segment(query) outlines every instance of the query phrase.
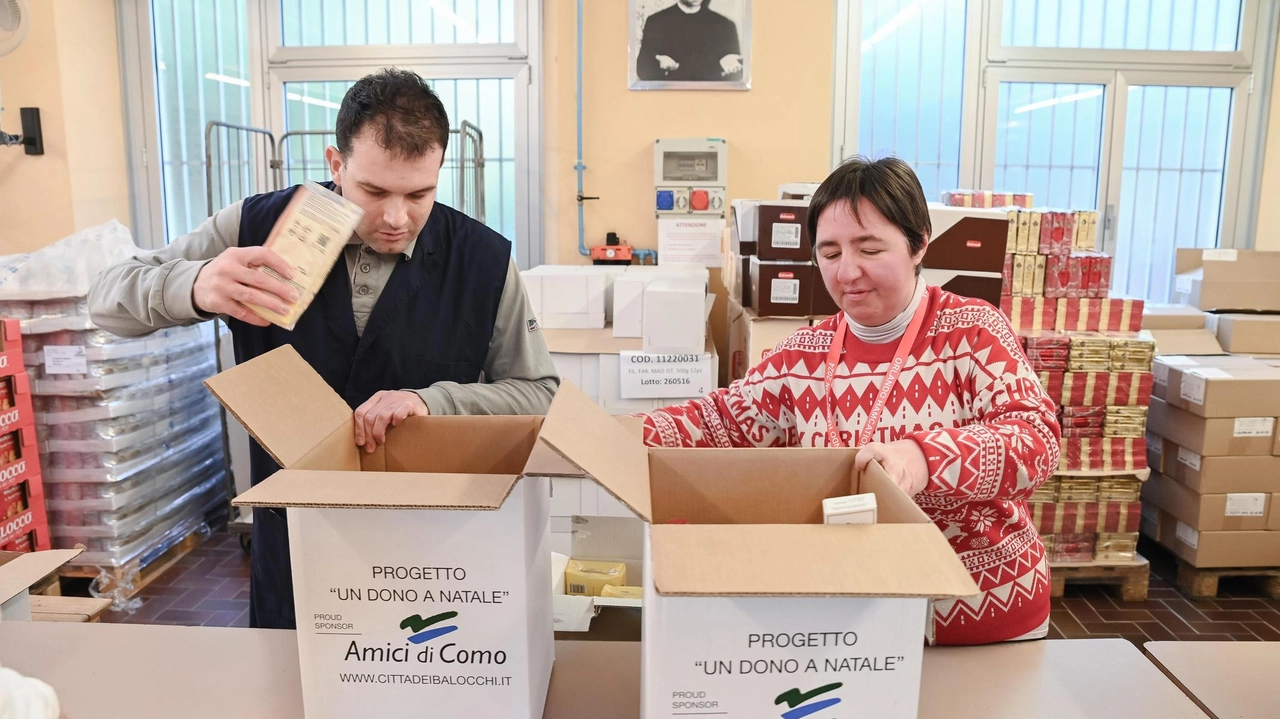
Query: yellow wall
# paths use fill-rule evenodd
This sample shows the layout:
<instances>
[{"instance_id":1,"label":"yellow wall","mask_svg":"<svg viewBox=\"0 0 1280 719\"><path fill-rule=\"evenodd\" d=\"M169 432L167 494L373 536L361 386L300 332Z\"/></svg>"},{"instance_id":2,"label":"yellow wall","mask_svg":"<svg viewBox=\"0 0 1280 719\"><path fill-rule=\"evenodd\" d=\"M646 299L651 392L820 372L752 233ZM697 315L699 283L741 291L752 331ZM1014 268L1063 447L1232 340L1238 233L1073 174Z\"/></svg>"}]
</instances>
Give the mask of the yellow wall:
<instances>
[{"instance_id":1,"label":"yellow wall","mask_svg":"<svg viewBox=\"0 0 1280 719\"><path fill-rule=\"evenodd\" d=\"M626 0L587 0L584 27L585 194L602 198L586 204L586 244L603 244L605 232L614 231L635 247L656 248L656 221L653 214L653 141L659 137L725 137L729 148L729 198L774 197L781 182L822 180L829 171L832 91L834 0L754 1L752 90L746 92L636 91L628 90L627 4ZM544 191L544 263L585 263L577 252L575 74L576 0L546 0L544 7L545 50Z\"/></svg>"},{"instance_id":2,"label":"yellow wall","mask_svg":"<svg viewBox=\"0 0 1280 719\"><path fill-rule=\"evenodd\" d=\"M19 107L38 107L41 111L45 149L44 156L26 156L20 147L0 148L0 255L38 249L83 228L114 218L129 224L129 194L123 126L114 0L32 0L30 33L21 48L0 60L0 93L6 110L0 118L0 127L14 135L20 131Z\"/></svg>"}]
</instances>

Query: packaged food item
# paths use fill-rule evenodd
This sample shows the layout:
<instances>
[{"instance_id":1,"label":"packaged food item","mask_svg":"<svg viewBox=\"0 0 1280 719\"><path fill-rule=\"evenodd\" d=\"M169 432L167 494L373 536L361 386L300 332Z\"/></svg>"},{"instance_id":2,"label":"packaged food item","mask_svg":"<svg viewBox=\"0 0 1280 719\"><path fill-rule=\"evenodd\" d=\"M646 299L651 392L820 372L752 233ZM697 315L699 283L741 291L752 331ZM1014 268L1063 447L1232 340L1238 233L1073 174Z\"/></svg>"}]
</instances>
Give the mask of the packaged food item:
<instances>
[{"instance_id":1,"label":"packaged food item","mask_svg":"<svg viewBox=\"0 0 1280 719\"><path fill-rule=\"evenodd\" d=\"M25 483L20 483L0 492L0 520L6 520L18 515L28 509L27 496Z\"/></svg>"},{"instance_id":2,"label":"packaged food item","mask_svg":"<svg viewBox=\"0 0 1280 719\"><path fill-rule=\"evenodd\" d=\"M321 287L363 215L363 210L357 205L313 182L307 182L298 188L265 242L265 247L273 251L291 266L293 277L287 280L273 270L264 266L259 269L292 287L300 296L283 316L262 307L248 304L250 309L265 319L288 330L292 330Z\"/></svg>"},{"instance_id":3,"label":"packaged food item","mask_svg":"<svg viewBox=\"0 0 1280 719\"><path fill-rule=\"evenodd\" d=\"M602 587L600 596L608 598L616 598L642 600L643 596L643 588L636 586L619 586L607 585Z\"/></svg>"},{"instance_id":4,"label":"packaged food item","mask_svg":"<svg viewBox=\"0 0 1280 719\"><path fill-rule=\"evenodd\" d=\"M1050 556L1050 561L1057 563L1085 563L1093 561L1096 541L1096 535L1092 533L1084 534L1060 534L1054 535L1053 551Z\"/></svg>"},{"instance_id":5,"label":"packaged food item","mask_svg":"<svg viewBox=\"0 0 1280 719\"><path fill-rule=\"evenodd\" d=\"M19 433L23 430L17 429L0 435L0 466L11 464L21 459L21 439Z\"/></svg>"},{"instance_id":6,"label":"packaged food item","mask_svg":"<svg viewBox=\"0 0 1280 719\"><path fill-rule=\"evenodd\" d=\"M1139 532L1125 532L1121 533L1099 533L1096 542L1096 561L1133 561L1136 557Z\"/></svg>"},{"instance_id":7,"label":"packaged food item","mask_svg":"<svg viewBox=\"0 0 1280 719\"><path fill-rule=\"evenodd\" d=\"M621 562L595 561L571 559L565 571L565 580L566 594L578 596L600 596L604 586L626 586L627 566Z\"/></svg>"},{"instance_id":8,"label":"packaged food item","mask_svg":"<svg viewBox=\"0 0 1280 719\"><path fill-rule=\"evenodd\" d=\"M870 492L861 494L823 499L822 506L825 524L875 524L877 520L877 509L876 496Z\"/></svg>"}]
</instances>

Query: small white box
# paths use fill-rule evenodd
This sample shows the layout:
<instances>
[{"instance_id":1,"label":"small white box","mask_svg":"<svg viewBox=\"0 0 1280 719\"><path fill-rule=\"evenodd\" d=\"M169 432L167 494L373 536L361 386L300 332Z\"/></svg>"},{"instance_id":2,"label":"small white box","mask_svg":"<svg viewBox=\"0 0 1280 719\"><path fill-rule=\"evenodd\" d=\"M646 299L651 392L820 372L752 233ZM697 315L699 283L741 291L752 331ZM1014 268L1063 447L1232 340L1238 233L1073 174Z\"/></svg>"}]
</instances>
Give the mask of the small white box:
<instances>
[{"instance_id":1,"label":"small white box","mask_svg":"<svg viewBox=\"0 0 1280 719\"><path fill-rule=\"evenodd\" d=\"M643 351L647 353L703 353L706 343L706 288L695 281L679 279L663 280L651 283L644 291Z\"/></svg>"},{"instance_id":2,"label":"small white box","mask_svg":"<svg viewBox=\"0 0 1280 719\"><path fill-rule=\"evenodd\" d=\"M694 281L706 288L709 282L709 274L706 268L677 266L630 266L626 272L615 277L610 294L613 336L643 338L643 296L645 289L655 281L677 279Z\"/></svg>"},{"instance_id":3,"label":"small white box","mask_svg":"<svg viewBox=\"0 0 1280 719\"><path fill-rule=\"evenodd\" d=\"M616 279L613 286L613 336L636 338L643 336L643 305L645 288L651 279L637 274L626 274Z\"/></svg>"},{"instance_id":4,"label":"small white box","mask_svg":"<svg viewBox=\"0 0 1280 719\"><path fill-rule=\"evenodd\" d=\"M606 275L594 266L569 266L543 265L523 273L528 296L541 325L547 329L599 329L605 326Z\"/></svg>"},{"instance_id":5,"label":"small white box","mask_svg":"<svg viewBox=\"0 0 1280 719\"><path fill-rule=\"evenodd\" d=\"M876 524L877 516L877 506L875 494L869 493L822 499L824 524Z\"/></svg>"}]
</instances>

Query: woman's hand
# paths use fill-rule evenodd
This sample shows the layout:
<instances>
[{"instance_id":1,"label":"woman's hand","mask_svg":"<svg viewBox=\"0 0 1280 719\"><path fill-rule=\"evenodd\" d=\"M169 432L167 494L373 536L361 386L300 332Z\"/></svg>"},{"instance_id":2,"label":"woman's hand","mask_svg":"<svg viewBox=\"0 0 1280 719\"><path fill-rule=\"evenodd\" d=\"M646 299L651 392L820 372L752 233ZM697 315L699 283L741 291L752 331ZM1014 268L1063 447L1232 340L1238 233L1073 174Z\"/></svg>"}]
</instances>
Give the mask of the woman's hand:
<instances>
[{"instance_id":1,"label":"woman's hand","mask_svg":"<svg viewBox=\"0 0 1280 719\"><path fill-rule=\"evenodd\" d=\"M873 459L878 461L890 478L909 496L915 496L927 486L929 477L928 463L920 446L913 440L901 440L886 444L873 442L859 448L856 457L856 469L861 473Z\"/></svg>"}]
</instances>

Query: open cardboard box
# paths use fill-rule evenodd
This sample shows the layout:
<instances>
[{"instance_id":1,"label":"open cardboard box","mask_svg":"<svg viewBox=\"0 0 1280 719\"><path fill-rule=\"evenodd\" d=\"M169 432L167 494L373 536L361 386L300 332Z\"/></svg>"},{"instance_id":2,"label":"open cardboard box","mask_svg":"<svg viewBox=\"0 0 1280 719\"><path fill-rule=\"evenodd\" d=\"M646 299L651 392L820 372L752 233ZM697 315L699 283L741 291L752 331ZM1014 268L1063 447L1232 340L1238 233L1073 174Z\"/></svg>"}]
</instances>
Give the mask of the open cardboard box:
<instances>
[{"instance_id":1,"label":"open cardboard box","mask_svg":"<svg viewBox=\"0 0 1280 719\"><path fill-rule=\"evenodd\" d=\"M930 598L953 600L979 592L975 583L935 524L874 464L859 477L854 470L855 449L650 449L573 387L563 384L541 429L540 438L646 521L643 564L642 716L647 719L711 712L733 717L755 717L778 712L776 700L837 684L814 702L857 702L858 712L885 718L916 717L924 640L931 617ZM822 525L821 499L861 492L876 493L880 525Z\"/></svg>"},{"instance_id":2,"label":"open cardboard box","mask_svg":"<svg viewBox=\"0 0 1280 719\"><path fill-rule=\"evenodd\" d=\"M31 609L28 589L83 552L80 548L68 550L53 550L24 553L14 552L0 552L0 621L31 621Z\"/></svg>"},{"instance_id":3,"label":"open cardboard box","mask_svg":"<svg viewBox=\"0 0 1280 719\"><path fill-rule=\"evenodd\" d=\"M568 467L563 463L546 465L550 452L534 453L542 417L409 417L375 453L365 453L353 444L353 411L291 347L282 347L213 377L206 384L283 468L236 499L240 507L287 507L305 713L309 719L361 716L419 717L426 707L437 716L541 717L553 660L553 622L549 528L550 474Z\"/></svg>"}]
</instances>

